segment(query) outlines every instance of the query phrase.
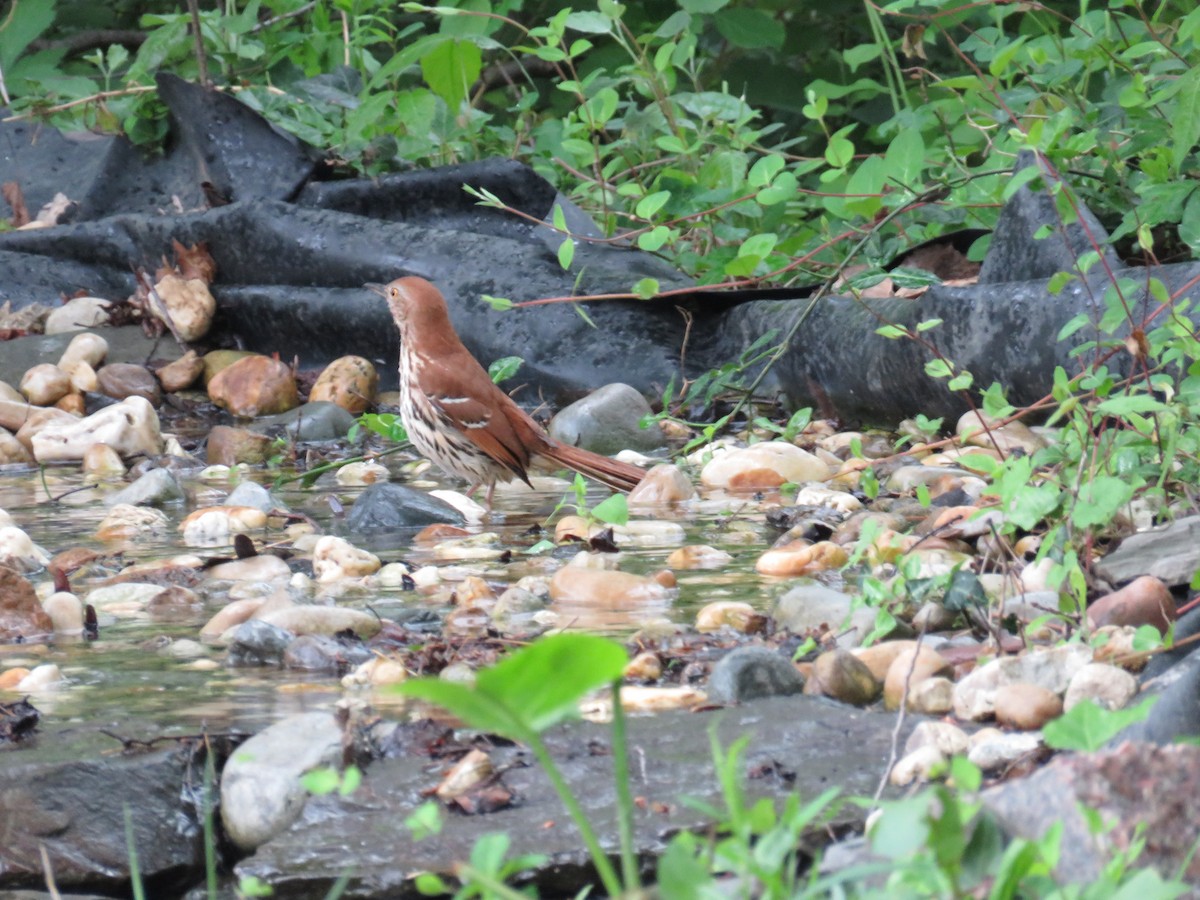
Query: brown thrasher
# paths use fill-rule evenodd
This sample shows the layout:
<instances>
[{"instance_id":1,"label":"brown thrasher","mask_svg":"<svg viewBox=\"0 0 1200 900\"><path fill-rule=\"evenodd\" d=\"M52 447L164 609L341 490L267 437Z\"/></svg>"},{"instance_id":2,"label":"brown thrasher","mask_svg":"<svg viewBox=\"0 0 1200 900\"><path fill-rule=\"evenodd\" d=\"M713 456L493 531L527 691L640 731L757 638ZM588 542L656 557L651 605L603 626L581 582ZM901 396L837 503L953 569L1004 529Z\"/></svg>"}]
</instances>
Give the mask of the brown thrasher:
<instances>
[{"instance_id":1,"label":"brown thrasher","mask_svg":"<svg viewBox=\"0 0 1200 900\"><path fill-rule=\"evenodd\" d=\"M487 505L490 510L495 482L518 478L529 485L528 470L535 457L574 470L617 490L630 491L645 473L637 467L555 440L494 383L460 340L450 320L445 299L435 286L421 277L402 277L384 286L372 284L366 286L386 299L402 339L399 359L400 415L414 448L442 469L471 483L468 493L487 484Z\"/></svg>"}]
</instances>

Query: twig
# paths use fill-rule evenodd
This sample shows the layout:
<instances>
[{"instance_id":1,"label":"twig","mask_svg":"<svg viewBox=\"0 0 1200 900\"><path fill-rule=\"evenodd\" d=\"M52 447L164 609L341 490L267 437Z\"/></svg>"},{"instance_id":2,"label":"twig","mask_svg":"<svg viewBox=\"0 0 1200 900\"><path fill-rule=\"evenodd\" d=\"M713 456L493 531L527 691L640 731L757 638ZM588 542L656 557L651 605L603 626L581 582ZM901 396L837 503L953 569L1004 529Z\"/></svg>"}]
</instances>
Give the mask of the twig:
<instances>
[{"instance_id":1,"label":"twig","mask_svg":"<svg viewBox=\"0 0 1200 900\"><path fill-rule=\"evenodd\" d=\"M187 4L191 15L197 60L199 81L202 86L208 87L210 83L209 79L198 5L198 0L188 0Z\"/></svg>"},{"instance_id":2,"label":"twig","mask_svg":"<svg viewBox=\"0 0 1200 900\"><path fill-rule=\"evenodd\" d=\"M891 736L888 760L875 793L872 800L873 808L877 808L882 794L885 789L892 771L897 761L899 737L905 721L907 709L907 701L911 679L914 673L922 645L924 634L923 629L918 635L913 651L913 657L903 683L896 721Z\"/></svg>"},{"instance_id":3,"label":"twig","mask_svg":"<svg viewBox=\"0 0 1200 900\"><path fill-rule=\"evenodd\" d=\"M49 893L53 900L61 900L61 895L58 890L51 862L44 842L39 842L39 852L46 881L47 892Z\"/></svg>"}]
</instances>

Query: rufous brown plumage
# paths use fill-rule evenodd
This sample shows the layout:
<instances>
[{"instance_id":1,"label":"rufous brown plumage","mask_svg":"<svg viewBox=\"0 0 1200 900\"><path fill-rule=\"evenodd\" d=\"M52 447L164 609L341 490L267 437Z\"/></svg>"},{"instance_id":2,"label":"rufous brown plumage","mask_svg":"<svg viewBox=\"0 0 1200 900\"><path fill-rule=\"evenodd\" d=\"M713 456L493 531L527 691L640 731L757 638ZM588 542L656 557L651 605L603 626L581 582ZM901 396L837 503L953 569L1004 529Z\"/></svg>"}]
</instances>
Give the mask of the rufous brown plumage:
<instances>
[{"instance_id":1,"label":"rufous brown plumage","mask_svg":"<svg viewBox=\"0 0 1200 900\"><path fill-rule=\"evenodd\" d=\"M529 484L528 470L536 459L574 470L619 491L629 491L642 479L643 469L555 440L490 379L489 375L461 342L450 320L445 299L434 285L422 278L409 275L383 286L367 285L386 299L401 336L400 373L401 418L414 448L448 473L466 479L474 488L486 484L489 509L495 482L518 478Z\"/></svg>"}]
</instances>

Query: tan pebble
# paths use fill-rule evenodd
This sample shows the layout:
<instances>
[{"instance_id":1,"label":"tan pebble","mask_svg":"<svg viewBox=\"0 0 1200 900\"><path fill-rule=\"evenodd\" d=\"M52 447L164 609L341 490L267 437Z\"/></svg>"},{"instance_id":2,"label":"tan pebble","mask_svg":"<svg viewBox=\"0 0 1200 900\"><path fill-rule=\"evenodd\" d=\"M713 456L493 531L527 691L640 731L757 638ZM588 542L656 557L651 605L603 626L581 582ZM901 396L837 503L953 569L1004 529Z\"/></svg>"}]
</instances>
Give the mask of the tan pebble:
<instances>
[{"instance_id":1,"label":"tan pebble","mask_svg":"<svg viewBox=\"0 0 1200 900\"><path fill-rule=\"evenodd\" d=\"M666 564L670 567L676 569L700 569L717 568L725 565L732 561L732 555L725 551L706 545L687 545L671 552L666 559Z\"/></svg>"},{"instance_id":2,"label":"tan pebble","mask_svg":"<svg viewBox=\"0 0 1200 900\"><path fill-rule=\"evenodd\" d=\"M70 392L55 402L53 407L74 416L83 416L86 411L86 405L84 397L79 392Z\"/></svg>"},{"instance_id":3,"label":"tan pebble","mask_svg":"<svg viewBox=\"0 0 1200 900\"><path fill-rule=\"evenodd\" d=\"M935 676L923 680L911 687L908 696L908 706L911 711L930 716L942 716L947 714L953 709L953 694L954 684L948 677Z\"/></svg>"},{"instance_id":4,"label":"tan pebble","mask_svg":"<svg viewBox=\"0 0 1200 900\"><path fill-rule=\"evenodd\" d=\"M156 370L155 374L164 392L173 393L189 388L198 381L205 368L204 360L193 350L189 350L182 357Z\"/></svg>"},{"instance_id":5,"label":"tan pebble","mask_svg":"<svg viewBox=\"0 0 1200 900\"><path fill-rule=\"evenodd\" d=\"M51 663L37 666L18 682L15 689L20 692L34 692L56 688L62 684L64 679L59 667L55 664Z\"/></svg>"},{"instance_id":6,"label":"tan pebble","mask_svg":"<svg viewBox=\"0 0 1200 900\"><path fill-rule=\"evenodd\" d=\"M1124 708L1137 695L1139 688L1137 679L1122 668L1101 663L1091 663L1084 666L1072 676L1063 700L1063 710L1068 711L1085 699L1092 701L1103 708L1114 710Z\"/></svg>"},{"instance_id":7,"label":"tan pebble","mask_svg":"<svg viewBox=\"0 0 1200 900\"><path fill-rule=\"evenodd\" d=\"M743 473L759 469L768 469L776 472L783 482L801 483L825 480L831 473L828 466L814 455L792 444L781 441L768 441L729 451L714 457L701 471L701 482L708 487L727 487L734 478Z\"/></svg>"},{"instance_id":8,"label":"tan pebble","mask_svg":"<svg viewBox=\"0 0 1200 900\"><path fill-rule=\"evenodd\" d=\"M191 546L210 546L227 540L235 534L245 533L266 527L267 521L267 513L252 507L216 506L195 510L182 521L178 530L182 532L185 543Z\"/></svg>"},{"instance_id":9,"label":"tan pebble","mask_svg":"<svg viewBox=\"0 0 1200 900\"><path fill-rule=\"evenodd\" d=\"M898 761L889 774L889 782L895 786L906 786L915 782L929 781L945 764L946 758L936 746L929 743L907 754Z\"/></svg>"},{"instance_id":10,"label":"tan pebble","mask_svg":"<svg viewBox=\"0 0 1200 900\"><path fill-rule=\"evenodd\" d=\"M104 361L108 350L108 343L102 336L85 332L74 336L65 349L58 362L58 366L65 371L70 371L77 362L84 362L94 369Z\"/></svg>"},{"instance_id":11,"label":"tan pebble","mask_svg":"<svg viewBox=\"0 0 1200 900\"><path fill-rule=\"evenodd\" d=\"M338 469L335 477L338 484L354 486L388 482L391 473L385 466L373 461L361 461L342 466Z\"/></svg>"},{"instance_id":12,"label":"tan pebble","mask_svg":"<svg viewBox=\"0 0 1200 900\"><path fill-rule=\"evenodd\" d=\"M725 486L728 490L735 491L751 492L772 490L785 483L784 476L774 469L764 468L752 468L737 472L730 476Z\"/></svg>"},{"instance_id":13,"label":"tan pebble","mask_svg":"<svg viewBox=\"0 0 1200 900\"><path fill-rule=\"evenodd\" d=\"M555 525L555 543L563 543L569 541L588 541L591 531L588 521L584 517L575 515L563 516Z\"/></svg>"},{"instance_id":14,"label":"tan pebble","mask_svg":"<svg viewBox=\"0 0 1200 900\"><path fill-rule=\"evenodd\" d=\"M749 603L738 601L715 601L705 605L696 614L695 627L698 632L705 633L717 631L725 626L739 632L746 633L761 629L763 619Z\"/></svg>"},{"instance_id":15,"label":"tan pebble","mask_svg":"<svg viewBox=\"0 0 1200 900\"><path fill-rule=\"evenodd\" d=\"M649 651L643 651L632 658L626 666L623 673L624 678L629 681L644 682L657 681L662 675L662 664L657 654Z\"/></svg>"},{"instance_id":16,"label":"tan pebble","mask_svg":"<svg viewBox=\"0 0 1200 900\"><path fill-rule=\"evenodd\" d=\"M0 690L10 691L16 689L17 685L27 676L30 674L30 669L23 667L15 667L6 670L0 674Z\"/></svg>"},{"instance_id":17,"label":"tan pebble","mask_svg":"<svg viewBox=\"0 0 1200 900\"><path fill-rule=\"evenodd\" d=\"M882 684L885 680L889 669L896 658L899 654L916 646L916 642L912 640L893 640L874 644L870 646L853 648L851 652L868 667L874 678Z\"/></svg>"},{"instance_id":18,"label":"tan pebble","mask_svg":"<svg viewBox=\"0 0 1200 900\"><path fill-rule=\"evenodd\" d=\"M92 445L85 451L81 466L83 473L91 481L115 480L123 477L126 471L126 467L118 453L106 444L98 443Z\"/></svg>"},{"instance_id":19,"label":"tan pebble","mask_svg":"<svg viewBox=\"0 0 1200 900\"><path fill-rule=\"evenodd\" d=\"M1151 625L1164 634L1175 619L1177 607L1173 596L1165 583L1156 577L1145 575L1135 579L1120 589L1091 602L1086 613L1092 629L1107 625L1132 626Z\"/></svg>"},{"instance_id":20,"label":"tan pebble","mask_svg":"<svg viewBox=\"0 0 1200 900\"><path fill-rule=\"evenodd\" d=\"M675 574L668 569L661 569L652 573L651 577L662 586L668 588L675 588L677 585L677 580Z\"/></svg>"},{"instance_id":21,"label":"tan pebble","mask_svg":"<svg viewBox=\"0 0 1200 900\"><path fill-rule=\"evenodd\" d=\"M830 569L839 568L847 562L849 555L845 549L829 541L823 541L810 545L806 542L796 541L784 547L768 550L757 560L755 568L760 574L776 576L791 576L809 574Z\"/></svg>"},{"instance_id":22,"label":"tan pebble","mask_svg":"<svg viewBox=\"0 0 1200 900\"><path fill-rule=\"evenodd\" d=\"M550 596L553 601L570 600L581 603L624 605L663 600L669 596L668 589L652 579L631 573L612 570L586 568L582 566L567 565L555 572L550 581Z\"/></svg>"},{"instance_id":23,"label":"tan pebble","mask_svg":"<svg viewBox=\"0 0 1200 900\"><path fill-rule=\"evenodd\" d=\"M342 686L349 688L367 685L371 686L396 684L406 680L408 674L402 662L389 657L377 656L361 664L353 671L342 678Z\"/></svg>"},{"instance_id":24,"label":"tan pebble","mask_svg":"<svg viewBox=\"0 0 1200 900\"><path fill-rule=\"evenodd\" d=\"M1041 729L1045 724L1061 715L1063 711L1063 703L1057 694L1042 686L1024 682L997 687L994 699L994 710L997 723L1008 728L1024 731Z\"/></svg>"},{"instance_id":25,"label":"tan pebble","mask_svg":"<svg viewBox=\"0 0 1200 900\"><path fill-rule=\"evenodd\" d=\"M454 592L454 604L459 607L488 606L496 602L496 595L493 589L484 579L477 576L469 576L457 586Z\"/></svg>"},{"instance_id":26,"label":"tan pebble","mask_svg":"<svg viewBox=\"0 0 1200 900\"><path fill-rule=\"evenodd\" d=\"M318 582L332 582L344 577L359 577L377 572L381 565L379 558L368 551L355 547L344 539L330 534L319 539L313 551L313 573Z\"/></svg>"},{"instance_id":27,"label":"tan pebble","mask_svg":"<svg viewBox=\"0 0 1200 900\"><path fill-rule=\"evenodd\" d=\"M117 504L112 507L97 528L96 536L99 540L106 541L118 540L135 536L156 534L165 532L169 525L169 519L163 511L154 508L136 506L129 504Z\"/></svg>"},{"instance_id":28,"label":"tan pebble","mask_svg":"<svg viewBox=\"0 0 1200 900\"><path fill-rule=\"evenodd\" d=\"M836 700L856 706L865 706L875 701L880 695L882 688L881 682L875 678L865 663L848 650L839 648L820 654L813 663L812 679L818 683L821 693Z\"/></svg>"},{"instance_id":29,"label":"tan pebble","mask_svg":"<svg viewBox=\"0 0 1200 900\"><path fill-rule=\"evenodd\" d=\"M259 465L266 463L273 453L277 452L273 441L270 437L247 429L224 425L215 425L210 430L206 444L205 459L208 464L233 467L240 464Z\"/></svg>"},{"instance_id":30,"label":"tan pebble","mask_svg":"<svg viewBox=\"0 0 1200 900\"><path fill-rule=\"evenodd\" d=\"M924 645L899 652L889 667L884 680L884 696L886 709L897 710L905 690L906 683L910 692L921 682L931 677L948 674L951 668L949 662L937 652Z\"/></svg>"},{"instance_id":31,"label":"tan pebble","mask_svg":"<svg viewBox=\"0 0 1200 900\"><path fill-rule=\"evenodd\" d=\"M424 527L413 538L414 543L425 544L432 544L453 538L469 536L472 532L462 527L445 523L436 523Z\"/></svg>"},{"instance_id":32,"label":"tan pebble","mask_svg":"<svg viewBox=\"0 0 1200 900\"><path fill-rule=\"evenodd\" d=\"M164 322L169 316L169 323L181 342L194 342L208 333L216 309L216 302L209 290L207 282L200 278L185 278L178 274L168 273L156 283L155 290L162 302L161 306L155 303L150 306L150 313Z\"/></svg>"},{"instance_id":33,"label":"tan pebble","mask_svg":"<svg viewBox=\"0 0 1200 900\"><path fill-rule=\"evenodd\" d=\"M36 406L51 406L71 391L71 384L69 375L57 366L49 363L41 363L33 366L24 373L19 383L19 390L28 402Z\"/></svg>"},{"instance_id":34,"label":"tan pebble","mask_svg":"<svg viewBox=\"0 0 1200 900\"><path fill-rule=\"evenodd\" d=\"M283 412L299 406L299 398L294 377L289 367L280 361L256 355L238 360L215 375L208 384L210 399L217 405L227 410L234 416L249 418Z\"/></svg>"},{"instance_id":35,"label":"tan pebble","mask_svg":"<svg viewBox=\"0 0 1200 900\"><path fill-rule=\"evenodd\" d=\"M58 418L38 425L29 437L30 446L39 462L77 462L82 459L86 449L96 443L106 443L124 457L142 454L156 455L161 452L163 443L158 415L149 401L139 396L132 396L80 419L58 410L54 411Z\"/></svg>"},{"instance_id":36,"label":"tan pebble","mask_svg":"<svg viewBox=\"0 0 1200 900\"><path fill-rule=\"evenodd\" d=\"M42 607L50 618L55 632L61 634L77 634L82 632L84 625L84 612L82 603L76 595L70 592L58 591L46 598L42 603Z\"/></svg>"},{"instance_id":37,"label":"tan pebble","mask_svg":"<svg viewBox=\"0 0 1200 900\"><path fill-rule=\"evenodd\" d=\"M265 602L265 598L259 597L232 601L216 612L203 627L200 632L201 639L214 640L222 635L231 628L252 618Z\"/></svg>"},{"instance_id":38,"label":"tan pebble","mask_svg":"<svg viewBox=\"0 0 1200 900\"><path fill-rule=\"evenodd\" d=\"M627 499L630 506L648 506L687 501L696 497L696 491L689 478L674 464L660 464L651 468L638 484L629 494Z\"/></svg>"},{"instance_id":39,"label":"tan pebble","mask_svg":"<svg viewBox=\"0 0 1200 900\"><path fill-rule=\"evenodd\" d=\"M935 721L922 721L915 726L905 743L904 750L906 754L926 745L935 745L946 758L958 755L965 755L970 747L970 739L962 729L952 723Z\"/></svg>"},{"instance_id":40,"label":"tan pebble","mask_svg":"<svg viewBox=\"0 0 1200 900\"><path fill-rule=\"evenodd\" d=\"M358 356L342 356L330 363L317 378L310 393L309 400L332 402L353 414L363 413L375 400L379 379L378 372L370 361Z\"/></svg>"}]
</instances>

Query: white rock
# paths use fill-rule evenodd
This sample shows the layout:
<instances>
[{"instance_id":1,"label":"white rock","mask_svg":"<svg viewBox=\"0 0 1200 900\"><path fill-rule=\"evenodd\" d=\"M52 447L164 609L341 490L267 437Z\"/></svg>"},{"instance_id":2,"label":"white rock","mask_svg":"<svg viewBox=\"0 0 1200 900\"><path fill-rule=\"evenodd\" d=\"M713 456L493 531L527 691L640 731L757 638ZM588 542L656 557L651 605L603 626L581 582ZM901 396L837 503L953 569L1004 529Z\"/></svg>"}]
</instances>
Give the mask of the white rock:
<instances>
[{"instance_id":1,"label":"white rock","mask_svg":"<svg viewBox=\"0 0 1200 900\"><path fill-rule=\"evenodd\" d=\"M380 631L381 623L378 617L362 611L345 607L323 606L312 604L298 604L266 612L261 612L253 617L278 626L297 635L308 634L332 635L348 629L366 640Z\"/></svg>"},{"instance_id":2,"label":"white rock","mask_svg":"<svg viewBox=\"0 0 1200 900\"><path fill-rule=\"evenodd\" d=\"M40 570L50 561L50 555L43 549L34 543L22 529L13 525L0 527L0 564L24 574Z\"/></svg>"},{"instance_id":3,"label":"white rock","mask_svg":"<svg viewBox=\"0 0 1200 900\"><path fill-rule=\"evenodd\" d=\"M71 388L76 392L82 393L91 392L97 392L99 388L98 374L94 368L84 360L80 360L71 365L69 369L63 369L68 376Z\"/></svg>"},{"instance_id":4,"label":"white rock","mask_svg":"<svg viewBox=\"0 0 1200 900\"><path fill-rule=\"evenodd\" d=\"M645 547L678 545L684 542L686 535L684 528L676 522L657 520L635 520L622 525L613 525L614 542L620 547Z\"/></svg>"},{"instance_id":5,"label":"white rock","mask_svg":"<svg viewBox=\"0 0 1200 900\"><path fill-rule=\"evenodd\" d=\"M957 726L947 722L931 721L921 721L911 732L904 746L905 754L910 753L924 746L933 745L947 758L952 756L966 754L969 749L969 739L965 732Z\"/></svg>"},{"instance_id":6,"label":"white rock","mask_svg":"<svg viewBox=\"0 0 1200 900\"><path fill-rule=\"evenodd\" d=\"M36 667L17 684L15 690L19 692L27 692L31 693L56 689L64 684L64 678L57 664L44 664Z\"/></svg>"},{"instance_id":7,"label":"white rock","mask_svg":"<svg viewBox=\"0 0 1200 900\"><path fill-rule=\"evenodd\" d=\"M955 715L960 719L977 720L990 716L994 711L994 699L996 690L1003 685L1022 683L1035 684L1061 695L1065 692L1072 678L1079 670L1092 661L1093 650L1089 646L1074 644L1025 654L1020 656L995 659L967 675L955 685L953 706Z\"/></svg>"},{"instance_id":8,"label":"white rock","mask_svg":"<svg viewBox=\"0 0 1200 900\"><path fill-rule=\"evenodd\" d=\"M33 457L21 442L7 429L0 427L0 465L33 463Z\"/></svg>"},{"instance_id":9,"label":"white rock","mask_svg":"<svg viewBox=\"0 0 1200 900\"><path fill-rule=\"evenodd\" d=\"M720 454L705 465L701 473L701 483L710 487L726 487L734 477L740 473L756 469L768 469L777 473L786 482L801 484L806 482L823 480L831 474L829 467L813 454L787 442L771 441L756 444Z\"/></svg>"},{"instance_id":10,"label":"white rock","mask_svg":"<svg viewBox=\"0 0 1200 900\"><path fill-rule=\"evenodd\" d=\"M108 343L104 338L96 334L86 332L77 335L71 340L58 361L58 366L65 371L70 371L73 366L80 362L87 363L93 370L99 367L106 357L108 350Z\"/></svg>"},{"instance_id":11,"label":"white rock","mask_svg":"<svg viewBox=\"0 0 1200 900\"><path fill-rule=\"evenodd\" d=\"M461 492L443 489L437 489L428 492L433 496L441 500L460 512L469 523L481 523L487 514L486 508Z\"/></svg>"},{"instance_id":12,"label":"white rock","mask_svg":"<svg viewBox=\"0 0 1200 900\"><path fill-rule=\"evenodd\" d=\"M265 582L291 579L292 571L284 560L271 554L263 554L218 564L208 569L205 574L205 580L223 580Z\"/></svg>"},{"instance_id":13,"label":"white rock","mask_svg":"<svg viewBox=\"0 0 1200 900\"><path fill-rule=\"evenodd\" d=\"M1068 711L1083 700L1090 699L1100 706L1111 710L1122 709L1135 697L1139 689L1138 680L1130 673L1119 667L1102 663L1089 663L1079 669L1071 679L1066 691L1063 704L1064 711Z\"/></svg>"},{"instance_id":14,"label":"white rock","mask_svg":"<svg viewBox=\"0 0 1200 900\"><path fill-rule=\"evenodd\" d=\"M81 460L89 447L97 443L106 444L124 457L141 454L156 455L162 451L162 443L158 417L149 401L139 396L131 396L118 403L100 410L82 419L48 424L32 437L33 454L39 463Z\"/></svg>"},{"instance_id":15,"label":"white rock","mask_svg":"<svg viewBox=\"0 0 1200 900\"><path fill-rule=\"evenodd\" d=\"M794 503L798 505L809 505L826 507L834 509L844 513L851 513L862 509L863 503L853 495L845 491L839 491L819 485L806 485L798 491Z\"/></svg>"},{"instance_id":16,"label":"white rock","mask_svg":"<svg viewBox=\"0 0 1200 900\"><path fill-rule=\"evenodd\" d=\"M125 582L95 588L87 594L86 601L99 611L121 618L136 617L143 613L150 600L163 591L162 585L145 582Z\"/></svg>"},{"instance_id":17,"label":"white rock","mask_svg":"<svg viewBox=\"0 0 1200 900\"><path fill-rule=\"evenodd\" d=\"M933 770L946 762L946 756L933 744L926 744L908 753L897 762L889 775L889 781L895 786L905 786L917 781L925 782L931 780Z\"/></svg>"},{"instance_id":18,"label":"white rock","mask_svg":"<svg viewBox=\"0 0 1200 900\"><path fill-rule=\"evenodd\" d=\"M347 541L337 536L327 535L318 540L313 552L313 571L317 581L322 583L335 581L345 577L359 577L371 574L379 570L381 563L378 557L367 551L355 547Z\"/></svg>"},{"instance_id":19,"label":"white rock","mask_svg":"<svg viewBox=\"0 0 1200 900\"><path fill-rule=\"evenodd\" d=\"M338 484L343 485L364 485L387 482L390 476L390 472L385 466L373 461L360 461L347 464L338 468L335 477Z\"/></svg>"},{"instance_id":20,"label":"white rock","mask_svg":"<svg viewBox=\"0 0 1200 900\"><path fill-rule=\"evenodd\" d=\"M89 482L93 482L118 479L124 475L127 470L125 465L116 451L104 444L94 444L86 451L82 461L81 469Z\"/></svg>"},{"instance_id":21,"label":"white rock","mask_svg":"<svg viewBox=\"0 0 1200 900\"><path fill-rule=\"evenodd\" d=\"M1014 762L1025 755L1038 749L1042 744L1041 731L1003 733L996 731L995 735L985 740L974 742L968 754L968 760L985 772L994 771Z\"/></svg>"},{"instance_id":22,"label":"white rock","mask_svg":"<svg viewBox=\"0 0 1200 900\"><path fill-rule=\"evenodd\" d=\"M340 759L342 751L342 730L331 713L311 712L292 716L275 723L248 740L235 751L223 769L221 780L221 817L227 834L240 849L250 851L286 829L302 812L307 796L299 778L306 772L319 766L333 765Z\"/></svg>"},{"instance_id":23,"label":"white rock","mask_svg":"<svg viewBox=\"0 0 1200 900\"><path fill-rule=\"evenodd\" d=\"M226 542L235 534L246 533L266 526L267 518L265 513L253 507L230 506L206 507L189 514L179 526L185 543L190 546L215 546Z\"/></svg>"},{"instance_id":24,"label":"white rock","mask_svg":"<svg viewBox=\"0 0 1200 900\"><path fill-rule=\"evenodd\" d=\"M19 383L19 389L22 394L31 404L39 406L51 406L72 390L70 376L59 367L48 363L31 366L24 374Z\"/></svg>"},{"instance_id":25,"label":"white rock","mask_svg":"<svg viewBox=\"0 0 1200 900\"><path fill-rule=\"evenodd\" d=\"M78 634L82 632L84 625L84 612L82 603L77 596L69 592L60 591L52 594L42 601L43 609L51 619L54 632L60 634Z\"/></svg>"},{"instance_id":26,"label":"white rock","mask_svg":"<svg viewBox=\"0 0 1200 900\"><path fill-rule=\"evenodd\" d=\"M384 564L376 574L377 583L382 587L389 588L404 588L406 578L411 584L412 580L412 568L406 564L399 562Z\"/></svg>"},{"instance_id":27,"label":"white rock","mask_svg":"<svg viewBox=\"0 0 1200 900\"><path fill-rule=\"evenodd\" d=\"M117 504L112 507L97 528L97 537L102 540L112 540L144 535L158 534L167 531L169 520L165 513L158 509L127 504Z\"/></svg>"},{"instance_id":28,"label":"white rock","mask_svg":"<svg viewBox=\"0 0 1200 900\"><path fill-rule=\"evenodd\" d=\"M43 328L46 335L79 331L108 324L111 302L102 298L94 297L77 297L60 306L53 309L47 318Z\"/></svg>"},{"instance_id":29,"label":"white rock","mask_svg":"<svg viewBox=\"0 0 1200 900\"><path fill-rule=\"evenodd\" d=\"M198 340L208 332L216 309L216 303L205 281L196 278L185 279L175 273L169 273L159 280L155 287L156 292L163 302L165 312L158 304L151 304L150 311L157 318L171 326L181 341L188 342Z\"/></svg>"}]
</instances>

